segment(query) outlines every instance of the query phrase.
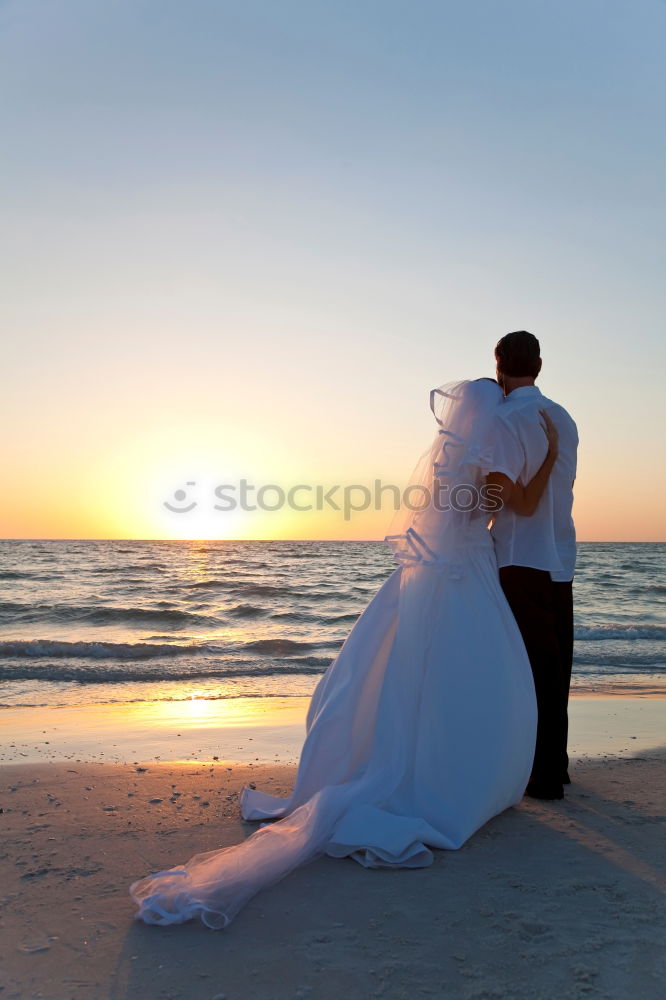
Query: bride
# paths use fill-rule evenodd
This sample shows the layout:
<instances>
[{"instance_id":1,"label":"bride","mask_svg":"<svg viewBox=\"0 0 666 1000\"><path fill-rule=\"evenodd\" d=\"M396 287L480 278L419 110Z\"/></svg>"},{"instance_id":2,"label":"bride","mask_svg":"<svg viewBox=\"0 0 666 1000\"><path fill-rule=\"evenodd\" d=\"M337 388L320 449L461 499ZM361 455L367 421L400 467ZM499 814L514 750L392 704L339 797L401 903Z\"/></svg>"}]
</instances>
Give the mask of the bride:
<instances>
[{"instance_id":1,"label":"bride","mask_svg":"<svg viewBox=\"0 0 666 1000\"><path fill-rule=\"evenodd\" d=\"M488 527L494 500L484 482L488 473L502 468L502 390L491 378L449 384L431 392L431 407L439 426L433 442L419 462L387 539L398 565L363 612L314 691L307 715L306 734L292 795L286 800L245 786L240 801L243 819L267 821L241 844L197 854L180 867L148 875L131 884L129 893L139 908L135 919L163 926L199 917L208 928L223 929L254 894L324 853L337 858L349 856L367 868L424 867L434 860L430 849L457 849L489 819L521 800L530 775L535 745L537 714L532 674L522 638L502 591ZM545 487L557 448L557 434L544 414L549 453L540 470L528 486L511 490L511 506L527 515L535 507Z\"/></svg>"}]
</instances>

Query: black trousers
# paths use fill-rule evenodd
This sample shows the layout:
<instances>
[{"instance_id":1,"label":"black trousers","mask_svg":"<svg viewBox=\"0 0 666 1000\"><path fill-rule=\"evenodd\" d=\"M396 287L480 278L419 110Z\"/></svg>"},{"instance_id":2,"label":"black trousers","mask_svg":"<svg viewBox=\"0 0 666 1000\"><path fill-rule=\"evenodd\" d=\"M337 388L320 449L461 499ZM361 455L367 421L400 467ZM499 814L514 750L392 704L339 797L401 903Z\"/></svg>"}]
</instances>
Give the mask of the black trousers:
<instances>
[{"instance_id":1,"label":"black trousers","mask_svg":"<svg viewBox=\"0 0 666 1000\"><path fill-rule=\"evenodd\" d=\"M524 640L532 670L536 692L538 711L537 741L531 779L537 783L562 783L567 771L568 704L573 654L573 605L572 582L553 582L548 572L520 566L508 566L500 569L500 582Z\"/></svg>"}]
</instances>

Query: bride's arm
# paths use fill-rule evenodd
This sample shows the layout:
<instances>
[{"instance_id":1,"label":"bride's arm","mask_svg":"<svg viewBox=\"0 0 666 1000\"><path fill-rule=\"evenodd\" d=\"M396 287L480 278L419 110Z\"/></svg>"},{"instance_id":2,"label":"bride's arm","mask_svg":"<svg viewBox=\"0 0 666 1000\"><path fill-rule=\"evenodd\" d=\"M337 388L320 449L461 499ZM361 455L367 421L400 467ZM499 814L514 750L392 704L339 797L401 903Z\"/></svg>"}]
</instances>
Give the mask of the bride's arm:
<instances>
[{"instance_id":1,"label":"bride's arm","mask_svg":"<svg viewBox=\"0 0 666 1000\"><path fill-rule=\"evenodd\" d=\"M488 485L499 487L501 500L512 510L516 513L525 516L531 516L536 510L544 491L558 454L558 431L545 410L540 410L544 422L543 427L548 443L548 449L545 459L535 475L525 487L513 481L503 473L497 472L491 473L487 478Z\"/></svg>"}]
</instances>

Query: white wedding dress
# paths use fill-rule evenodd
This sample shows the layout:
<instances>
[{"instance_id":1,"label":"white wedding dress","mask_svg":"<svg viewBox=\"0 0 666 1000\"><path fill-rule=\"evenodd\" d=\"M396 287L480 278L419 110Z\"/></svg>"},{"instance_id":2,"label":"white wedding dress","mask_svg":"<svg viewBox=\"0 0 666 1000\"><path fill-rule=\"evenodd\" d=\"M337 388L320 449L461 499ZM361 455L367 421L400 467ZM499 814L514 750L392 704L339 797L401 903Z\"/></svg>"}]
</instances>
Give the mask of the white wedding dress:
<instances>
[{"instance_id":1,"label":"white wedding dress","mask_svg":"<svg viewBox=\"0 0 666 1000\"><path fill-rule=\"evenodd\" d=\"M244 819L271 820L239 845L197 854L182 866L140 878L128 890L139 909L135 917L151 924L168 925L199 917L210 929L224 928L251 896L321 854L352 858L366 867L424 867L433 861L432 849L457 849L486 822L521 799L530 774L535 745L537 714L532 674L523 641L500 586L486 512L438 509L431 504L425 511L400 511L397 534L387 537L400 563L363 612L313 693L307 717L307 731L292 795L287 800L245 787L240 800ZM438 435L416 469L421 484L437 480L479 487L495 459L494 412L501 403L500 391L489 379L446 386Z\"/></svg>"}]
</instances>

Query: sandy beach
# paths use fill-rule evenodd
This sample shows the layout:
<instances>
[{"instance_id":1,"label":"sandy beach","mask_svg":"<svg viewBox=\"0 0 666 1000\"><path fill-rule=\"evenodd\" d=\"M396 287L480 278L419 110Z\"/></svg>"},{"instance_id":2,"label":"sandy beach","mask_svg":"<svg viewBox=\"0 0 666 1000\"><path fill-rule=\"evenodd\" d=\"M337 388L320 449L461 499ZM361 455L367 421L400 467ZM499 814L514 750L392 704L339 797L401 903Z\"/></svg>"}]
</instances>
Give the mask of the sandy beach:
<instances>
[{"instance_id":1,"label":"sandy beach","mask_svg":"<svg viewBox=\"0 0 666 1000\"><path fill-rule=\"evenodd\" d=\"M666 756L657 725L666 705L663 699L580 699L572 702L573 781L563 802L545 803L528 800L491 821L458 852L439 852L428 870L368 872L350 860L319 859L253 899L226 931L212 932L196 922L169 928L150 927L136 921L127 886L141 875L175 866L195 853L238 842L256 828L238 817L238 793L247 782L287 795L295 770L291 756L299 732L298 706L283 706L282 727L278 706L264 706L265 717L217 734L217 746L235 743L244 759L158 760L141 757L120 762L91 760L90 731L105 730L103 714L80 733L84 754L70 731L68 747L42 743L52 758L3 763L0 807L3 830L0 995L50 1000L136 997L193 1000L256 998L404 997L527 998L661 996L663 981L664 888L663 851ZM154 732L150 748L177 755L179 745ZM116 753L122 757L134 734L117 732ZM185 738L207 753L206 743L189 732ZM48 728L43 713L33 720Z\"/></svg>"}]
</instances>

